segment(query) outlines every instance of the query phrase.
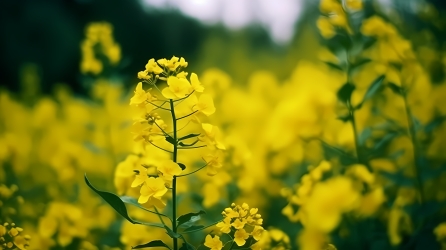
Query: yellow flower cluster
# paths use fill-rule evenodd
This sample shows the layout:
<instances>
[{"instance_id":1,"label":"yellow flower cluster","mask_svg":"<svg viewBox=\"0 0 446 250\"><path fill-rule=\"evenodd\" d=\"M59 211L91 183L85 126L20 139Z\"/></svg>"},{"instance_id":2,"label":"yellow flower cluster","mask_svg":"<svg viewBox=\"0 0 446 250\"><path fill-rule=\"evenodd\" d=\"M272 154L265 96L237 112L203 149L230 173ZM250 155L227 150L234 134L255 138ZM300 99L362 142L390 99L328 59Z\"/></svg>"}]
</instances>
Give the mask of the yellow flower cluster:
<instances>
[{"instance_id":1,"label":"yellow flower cluster","mask_svg":"<svg viewBox=\"0 0 446 250\"><path fill-rule=\"evenodd\" d=\"M8 249L15 250L19 249L24 250L29 246L30 235L20 235L23 231L23 229L19 227L16 226L15 223L7 223L7 222L2 225L0 223L0 245L1 249Z\"/></svg>"},{"instance_id":2,"label":"yellow flower cluster","mask_svg":"<svg viewBox=\"0 0 446 250\"><path fill-rule=\"evenodd\" d=\"M5 185L4 184L0 184L0 210L1 208L2 212L0 215L0 219L10 220L11 216L16 214L17 212L15 207L24 203L24 200L22 196L17 195L18 187L18 186L13 184L9 188Z\"/></svg>"},{"instance_id":3,"label":"yellow flower cluster","mask_svg":"<svg viewBox=\"0 0 446 250\"><path fill-rule=\"evenodd\" d=\"M234 242L239 246L244 246L247 240L251 235L255 241L259 241L262 237L262 233L266 230L261 226L263 224L263 220L260 214L258 214L258 208L252 208L250 209L248 204L244 203L240 206L232 202L231 207L225 209L222 214L225 218L223 221L218 223L216 227L220 227L220 231L227 234L234 232Z\"/></svg>"},{"instance_id":4,"label":"yellow flower cluster","mask_svg":"<svg viewBox=\"0 0 446 250\"><path fill-rule=\"evenodd\" d=\"M326 38L332 38L336 33L335 26L343 29L350 33L351 31L348 20L346 11L356 11L362 9L362 0L347 0L344 7L341 2L336 0L321 0L319 6L320 10L323 15L317 21L317 26L319 29L322 36Z\"/></svg>"},{"instance_id":5,"label":"yellow flower cluster","mask_svg":"<svg viewBox=\"0 0 446 250\"><path fill-rule=\"evenodd\" d=\"M440 223L434 230L434 233L438 242L441 244L441 250L445 250L446 248L446 222L442 222L444 223Z\"/></svg>"},{"instance_id":6,"label":"yellow flower cluster","mask_svg":"<svg viewBox=\"0 0 446 250\"><path fill-rule=\"evenodd\" d=\"M86 37L81 43L82 59L80 67L83 74L91 73L97 75L102 72L104 66L104 62L97 58L98 52L109 60L108 64L115 65L121 60L121 49L119 45L114 40L112 36L112 32L113 28L110 23L102 22L92 23L86 28Z\"/></svg>"}]
</instances>

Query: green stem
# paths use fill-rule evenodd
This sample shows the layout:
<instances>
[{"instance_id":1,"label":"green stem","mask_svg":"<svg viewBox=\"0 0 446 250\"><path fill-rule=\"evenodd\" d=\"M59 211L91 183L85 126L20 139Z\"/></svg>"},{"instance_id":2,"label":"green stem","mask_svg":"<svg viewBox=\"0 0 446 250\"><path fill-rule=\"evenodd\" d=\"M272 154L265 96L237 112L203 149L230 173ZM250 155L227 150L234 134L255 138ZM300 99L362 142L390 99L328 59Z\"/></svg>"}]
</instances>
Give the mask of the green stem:
<instances>
[{"instance_id":1,"label":"green stem","mask_svg":"<svg viewBox=\"0 0 446 250\"><path fill-rule=\"evenodd\" d=\"M407 121L408 125L408 130L409 136L413 145L414 164L415 168L416 183L418 187L420 195L420 203L423 204L424 202L424 198L422 182L420 174L421 174L421 166L419 165L418 158L419 160L418 151L418 144L416 140L416 131L413 122L413 118L408 105L406 93L407 92L403 91L402 96L403 96L406 114Z\"/></svg>"},{"instance_id":2,"label":"green stem","mask_svg":"<svg viewBox=\"0 0 446 250\"><path fill-rule=\"evenodd\" d=\"M173 153L173 161L177 163L177 146L178 148L177 141L177 127L176 118L175 114L174 103L172 99L170 99L170 103L173 126L173 138L175 143L173 144L174 148ZM177 220L176 222L177 214L176 193L176 176L173 176L172 185L172 193L173 209L172 207L173 213L173 219L172 217L173 223L173 232L177 234ZM176 250L178 249L178 239L174 237L173 242L173 249Z\"/></svg>"},{"instance_id":3,"label":"green stem","mask_svg":"<svg viewBox=\"0 0 446 250\"><path fill-rule=\"evenodd\" d=\"M206 167L208 164L206 163L207 164L202 167L194 171L187 174L179 175L175 177L182 177L187 176L199 171L200 170Z\"/></svg>"}]
</instances>

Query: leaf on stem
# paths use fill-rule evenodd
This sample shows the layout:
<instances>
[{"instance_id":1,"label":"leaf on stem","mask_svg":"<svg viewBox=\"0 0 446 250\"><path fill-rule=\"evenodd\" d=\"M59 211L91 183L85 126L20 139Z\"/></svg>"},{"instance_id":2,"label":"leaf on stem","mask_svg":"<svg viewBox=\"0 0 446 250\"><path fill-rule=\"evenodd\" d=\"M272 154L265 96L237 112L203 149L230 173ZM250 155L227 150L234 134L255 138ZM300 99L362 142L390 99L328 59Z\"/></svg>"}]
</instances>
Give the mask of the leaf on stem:
<instances>
[{"instance_id":1,"label":"leaf on stem","mask_svg":"<svg viewBox=\"0 0 446 250\"><path fill-rule=\"evenodd\" d=\"M338 99L344 103L350 102L350 100L353 90L354 92L355 86L352 84L347 82L338 90L337 95Z\"/></svg>"},{"instance_id":2,"label":"leaf on stem","mask_svg":"<svg viewBox=\"0 0 446 250\"><path fill-rule=\"evenodd\" d=\"M324 63L331 67L332 68L340 71L343 72L344 70L341 66L331 62L324 61Z\"/></svg>"},{"instance_id":3,"label":"leaf on stem","mask_svg":"<svg viewBox=\"0 0 446 250\"><path fill-rule=\"evenodd\" d=\"M374 80L368 89L362 101L357 107L358 108L360 108L364 102L365 103L368 100L372 98L378 91L381 86L383 81L385 77L385 75L383 75Z\"/></svg>"},{"instance_id":4,"label":"leaf on stem","mask_svg":"<svg viewBox=\"0 0 446 250\"><path fill-rule=\"evenodd\" d=\"M204 229L204 226L202 225L194 225L192 226L191 226L185 229L182 233L186 233L192 231L197 231L201 229Z\"/></svg>"},{"instance_id":5,"label":"leaf on stem","mask_svg":"<svg viewBox=\"0 0 446 250\"><path fill-rule=\"evenodd\" d=\"M138 245L134 247L131 248L134 249L147 248L158 247L164 247L170 249L165 243L160 240L156 240L145 244Z\"/></svg>"},{"instance_id":6,"label":"leaf on stem","mask_svg":"<svg viewBox=\"0 0 446 250\"><path fill-rule=\"evenodd\" d=\"M178 141L179 141L195 137L197 137L201 134L191 134L187 135L178 139Z\"/></svg>"},{"instance_id":7,"label":"leaf on stem","mask_svg":"<svg viewBox=\"0 0 446 250\"><path fill-rule=\"evenodd\" d=\"M177 144L176 143L175 139L173 137L169 136L165 136L165 140L173 145Z\"/></svg>"},{"instance_id":8,"label":"leaf on stem","mask_svg":"<svg viewBox=\"0 0 446 250\"><path fill-rule=\"evenodd\" d=\"M122 197L118 197L125 203L130 204L142 209L151 213L153 213L162 216L167 217L169 217L165 215L154 211L152 211L144 207L139 203L138 202L136 198L128 196L120 196Z\"/></svg>"},{"instance_id":9,"label":"leaf on stem","mask_svg":"<svg viewBox=\"0 0 446 250\"><path fill-rule=\"evenodd\" d=\"M192 224L201 219L201 215L204 214L206 214L206 212L202 210L198 211L200 212L194 213L190 213L182 215L181 216L177 218L178 226L178 227L182 227L184 228L192 226Z\"/></svg>"},{"instance_id":10,"label":"leaf on stem","mask_svg":"<svg viewBox=\"0 0 446 250\"><path fill-rule=\"evenodd\" d=\"M394 83L388 83L387 85L395 94L402 95L402 88Z\"/></svg>"},{"instance_id":11,"label":"leaf on stem","mask_svg":"<svg viewBox=\"0 0 446 250\"><path fill-rule=\"evenodd\" d=\"M186 242L184 242L180 248L179 250L195 250L195 247L190 244Z\"/></svg>"},{"instance_id":12,"label":"leaf on stem","mask_svg":"<svg viewBox=\"0 0 446 250\"><path fill-rule=\"evenodd\" d=\"M199 140L197 139L196 141L190 144L182 143L184 142L179 142L179 145L184 147L191 146L195 145Z\"/></svg>"},{"instance_id":13,"label":"leaf on stem","mask_svg":"<svg viewBox=\"0 0 446 250\"><path fill-rule=\"evenodd\" d=\"M371 59L367 58L361 58L363 59L359 59L356 63L351 64L349 68L349 71L352 72L365 64L372 61Z\"/></svg>"},{"instance_id":14,"label":"leaf on stem","mask_svg":"<svg viewBox=\"0 0 446 250\"><path fill-rule=\"evenodd\" d=\"M165 228L167 232L166 233L172 238L181 238L182 236L181 234L173 232L174 231L170 228L166 226L163 227Z\"/></svg>"},{"instance_id":15,"label":"leaf on stem","mask_svg":"<svg viewBox=\"0 0 446 250\"><path fill-rule=\"evenodd\" d=\"M87 177L85 173L85 181L88 186L94 191L98 194L110 205L122 216L126 219L133 224L140 224L144 225L157 227L164 228L165 226L161 224L157 223L151 223L139 222L132 219L129 216L125 205L121 198L114 194L109 192L106 192L98 190L93 186L92 186Z\"/></svg>"},{"instance_id":16,"label":"leaf on stem","mask_svg":"<svg viewBox=\"0 0 446 250\"><path fill-rule=\"evenodd\" d=\"M180 167L182 170L186 169L186 166L185 165L181 163L177 163ZM181 144L181 143L180 142L180 144Z\"/></svg>"}]
</instances>

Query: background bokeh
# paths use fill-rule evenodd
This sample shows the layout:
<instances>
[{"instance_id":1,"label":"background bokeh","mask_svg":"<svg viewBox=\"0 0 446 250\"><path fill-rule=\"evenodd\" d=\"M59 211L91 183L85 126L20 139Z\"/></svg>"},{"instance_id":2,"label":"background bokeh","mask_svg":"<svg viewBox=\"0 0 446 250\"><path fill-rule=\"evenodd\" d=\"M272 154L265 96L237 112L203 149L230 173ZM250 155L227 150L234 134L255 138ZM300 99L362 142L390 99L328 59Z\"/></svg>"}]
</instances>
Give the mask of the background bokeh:
<instances>
[{"instance_id":1,"label":"background bokeh","mask_svg":"<svg viewBox=\"0 0 446 250\"><path fill-rule=\"evenodd\" d=\"M224 1L190 0L62 1L4 0L0 5L0 223L16 223L30 237L28 249L125 249L157 239L170 243L170 239L162 230L129 224L84 184L84 173L101 190L138 197L138 190L129 188L134 176L132 169L139 164L153 164L169 156L153 147L133 140L132 123L135 113L128 104L138 81L137 74L151 58L184 57L189 64L187 71L197 73L206 91L214 100L216 112L204 121L219 126L226 147L224 165L217 176L210 177L204 172L185 178L179 188L179 213L207 210L200 223L206 225L221 219L221 212L233 202L259 208L266 231L262 245L263 249L329 249L328 242L340 249L441 249L446 247L445 205L446 199L446 101L446 4L440 0L425 1L355 0L343 1L344 12L334 1L278 1L268 0ZM197 169L205 148L192 153L179 154L179 158L191 169ZM159 221L157 217L129 207L132 216L143 221ZM93 23L99 24L100 42L95 43L87 28ZM202 244L206 234L200 232L187 238L197 246ZM372 96L367 97L375 78L386 76ZM346 102L344 85L347 81L354 87ZM91 52L100 63L100 68L90 60ZM355 105L353 122L347 109ZM354 205L346 197L354 197L359 203ZM351 182L354 188L346 189L343 185ZM164 213L171 214L169 201Z\"/></svg>"}]
</instances>

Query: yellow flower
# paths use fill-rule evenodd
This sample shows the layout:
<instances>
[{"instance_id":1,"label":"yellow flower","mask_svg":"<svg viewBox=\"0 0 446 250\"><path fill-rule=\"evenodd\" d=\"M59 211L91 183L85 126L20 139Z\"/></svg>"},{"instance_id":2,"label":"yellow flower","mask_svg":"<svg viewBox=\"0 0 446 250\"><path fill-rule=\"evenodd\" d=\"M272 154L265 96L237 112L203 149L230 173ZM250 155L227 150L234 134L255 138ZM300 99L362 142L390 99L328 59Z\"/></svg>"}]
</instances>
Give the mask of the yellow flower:
<instances>
[{"instance_id":1,"label":"yellow flower","mask_svg":"<svg viewBox=\"0 0 446 250\"><path fill-rule=\"evenodd\" d=\"M205 133L205 136L200 137L200 139L206 142L210 146L214 146L219 149L223 150L227 149L225 147L220 140L221 140L221 134L219 128L210 124L204 123L202 123L202 127Z\"/></svg>"},{"instance_id":2,"label":"yellow flower","mask_svg":"<svg viewBox=\"0 0 446 250\"><path fill-rule=\"evenodd\" d=\"M168 67L170 71L175 71L178 66L179 66L181 65L177 63L179 59L179 58L174 56L169 60L167 61L166 66L167 67Z\"/></svg>"},{"instance_id":3,"label":"yellow flower","mask_svg":"<svg viewBox=\"0 0 446 250\"><path fill-rule=\"evenodd\" d=\"M238 246L242 246L246 243L246 239L248 239L250 235L244 229L240 229L236 231L234 235L234 241Z\"/></svg>"},{"instance_id":4,"label":"yellow flower","mask_svg":"<svg viewBox=\"0 0 446 250\"><path fill-rule=\"evenodd\" d=\"M366 216L370 216L376 212L380 206L386 199L383 188L379 187L364 195L361 200L361 204L358 210L358 212L362 215Z\"/></svg>"},{"instance_id":5,"label":"yellow flower","mask_svg":"<svg viewBox=\"0 0 446 250\"><path fill-rule=\"evenodd\" d=\"M323 37L329 39L333 37L336 33L333 25L332 25L327 17L321 16L317 21L317 26L320 32Z\"/></svg>"},{"instance_id":6,"label":"yellow flower","mask_svg":"<svg viewBox=\"0 0 446 250\"><path fill-rule=\"evenodd\" d=\"M239 221L241 220L238 217L231 225L236 229L241 229L245 226L246 222Z\"/></svg>"},{"instance_id":7,"label":"yellow flower","mask_svg":"<svg viewBox=\"0 0 446 250\"><path fill-rule=\"evenodd\" d=\"M138 171L136 177L135 175L135 180L132 182L131 187L136 187L142 184L148 179L147 171L148 170L140 165L137 165L135 170Z\"/></svg>"},{"instance_id":8,"label":"yellow flower","mask_svg":"<svg viewBox=\"0 0 446 250\"><path fill-rule=\"evenodd\" d=\"M361 10L363 8L363 4L362 0L348 0L346 1L346 5L349 9L356 10Z\"/></svg>"},{"instance_id":9,"label":"yellow flower","mask_svg":"<svg viewBox=\"0 0 446 250\"><path fill-rule=\"evenodd\" d=\"M9 232L8 232L11 237L17 236L19 233L17 229L13 227L13 228L10 229Z\"/></svg>"},{"instance_id":10,"label":"yellow flower","mask_svg":"<svg viewBox=\"0 0 446 250\"><path fill-rule=\"evenodd\" d=\"M145 67L147 72L150 73L152 72L156 74L159 74L163 72L163 69L159 67L157 63L156 63L154 59L150 59L146 65Z\"/></svg>"},{"instance_id":11,"label":"yellow flower","mask_svg":"<svg viewBox=\"0 0 446 250\"><path fill-rule=\"evenodd\" d=\"M181 57L179 63L178 62L179 66L183 67L187 67L188 65L188 64L183 57Z\"/></svg>"},{"instance_id":12,"label":"yellow flower","mask_svg":"<svg viewBox=\"0 0 446 250\"><path fill-rule=\"evenodd\" d=\"M192 73L190 79L192 89L196 91L197 92L203 92L204 90L204 88L200 81L198 80L198 76L194 73Z\"/></svg>"},{"instance_id":13,"label":"yellow flower","mask_svg":"<svg viewBox=\"0 0 446 250\"><path fill-rule=\"evenodd\" d=\"M170 76L167 81L168 87L164 88L162 92L163 96L169 99L173 99L182 98L186 96L190 93L190 84L187 79L183 78L179 78L172 76Z\"/></svg>"},{"instance_id":14,"label":"yellow flower","mask_svg":"<svg viewBox=\"0 0 446 250\"><path fill-rule=\"evenodd\" d=\"M205 243L204 244L205 246L210 248L210 250L221 250L223 246L223 244L220 239L219 236L215 235L213 239L211 235L207 235L205 239Z\"/></svg>"},{"instance_id":15,"label":"yellow flower","mask_svg":"<svg viewBox=\"0 0 446 250\"><path fill-rule=\"evenodd\" d=\"M181 167L176 163L171 160L168 160L164 162L158 167L157 166L158 171L162 173L164 179L169 181L173 179L173 176L178 175L180 175L182 171Z\"/></svg>"},{"instance_id":16,"label":"yellow flower","mask_svg":"<svg viewBox=\"0 0 446 250\"><path fill-rule=\"evenodd\" d=\"M27 245L27 243L26 239L22 236L16 236L18 237L14 237L14 245L16 245L19 249L24 250L25 250L25 245Z\"/></svg>"},{"instance_id":17,"label":"yellow flower","mask_svg":"<svg viewBox=\"0 0 446 250\"><path fill-rule=\"evenodd\" d=\"M446 222L444 222L440 224L434 229L434 234L436 235L437 241L438 241L442 240L446 238Z\"/></svg>"},{"instance_id":18,"label":"yellow flower","mask_svg":"<svg viewBox=\"0 0 446 250\"><path fill-rule=\"evenodd\" d=\"M183 71L179 73L175 76L178 78L182 78L186 79L186 77L188 74L189 73Z\"/></svg>"},{"instance_id":19,"label":"yellow flower","mask_svg":"<svg viewBox=\"0 0 446 250\"><path fill-rule=\"evenodd\" d=\"M347 171L348 176L349 175L352 175L364 182L370 185L371 184L373 184L375 180L375 176L363 165L359 164L355 164L355 165L350 166Z\"/></svg>"},{"instance_id":20,"label":"yellow flower","mask_svg":"<svg viewBox=\"0 0 446 250\"><path fill-rule=\"evenodd\" d=\"M138 72L137 76L139 80L140 79L149 80L151 77L152 76L147 74L150 73L146 70L144 71L143 71Z\"/></svg>"},{"instance_id":21,"label":"yellow flower","mask_svg":"<svg viewBox=\"0 0 446 250\"><path fill-rule=\"evenodd\" d=\"M256 241L259 241L261 238L262 234L264 230L264 228L260 226L255 226L254 229L251 234Z\"/></svg>"},{"instance_id":22,"label":"yellow flower","mask_svg":"<svg viewBox=\"0 0 446 250\"><path fill-rule=\"evenodd\" d=\"M134 90L134 95L131 99L130 101L130 105L139 105L143 103L145 103L148 98L148 93L145 92L142 87L142 82L139 82L137 85L135 92Z\"/></svg>"},{"instance_id":23,"label":"yellow flower","mask_svg":"<svg viewBox=\"0 0 446 250\"><path fill-rule=\"evenodd\" d=\"M215 154L210 154L206 156L203 157L203 159L207 164L207 174L210 176L216 175L218 173L218 169L220 169L223 165L224 157L222 152L223 151L217 150Z\"/></svg>"},{"instance_id":24,"label":"yellow flower","mask_svg":"<svg viewBox=\"0 0 446 250\"><path fill-rule=\"evenodd\" d=\"M164 58L162 59L157 60L158 64L162 66L166 66L167 64L167 60Z\"/></svg>"},{"instance_id":25,"label":"yellow flower","mask_svg":"<svg viewBox=\"0 0 446 250\"><path fill-rule=\"evenodd\" d=\"M231 229L231 217L226 217L223 221L219 222L216 226L221 228L220 231L224 233L230 233Z\"/></svg>"},{"instance_id":26,"label":"yellow flower","mask_svg":"<svg viewBox=\"0 0 446 250\"><path fill-rule=\"evenodd\" d=\"M6 233L6 227L2 225L0 225L0 237L4 236Z\"/></svg>"},{"instance_id":27,"label":"yellow flower","mask_svg":"<svg viewBox=\"0 0 446 250\"><path fill-rule=\"evenodd\" d=\"M142 187L141 186L140 194L141 194L138 201L140 203L146 203L149 199L150 197L154 197L158 199L164 195L167 191L167 189L165 186L165 182L160 178L149 177L144 183Z\"/></svg>"}]
</instances>

